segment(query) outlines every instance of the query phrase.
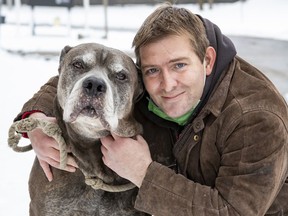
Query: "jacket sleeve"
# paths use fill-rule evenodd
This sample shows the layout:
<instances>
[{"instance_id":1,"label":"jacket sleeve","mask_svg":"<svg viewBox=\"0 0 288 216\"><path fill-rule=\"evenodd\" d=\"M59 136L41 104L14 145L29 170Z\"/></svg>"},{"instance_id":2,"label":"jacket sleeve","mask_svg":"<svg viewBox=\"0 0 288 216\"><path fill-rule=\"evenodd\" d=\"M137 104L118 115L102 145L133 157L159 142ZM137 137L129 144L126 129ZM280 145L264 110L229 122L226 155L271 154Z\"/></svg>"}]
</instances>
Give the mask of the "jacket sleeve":
<instances>
[{"instance_id":1,"label":"jacket sleeve","mask_svg":"<svg viewBox=\"0 0 288 216\"><path fill-rule=\"evenodd\" d=\"M248 113L238 119L233 119L232 124L228 125L219 150L221 160L214 186L212 187L196 183L160 164L156 162L152 162L148 169L137 196L135 204L135 208L153 215L162 216L170 216L199 215L206 216L219 215L223 216L234 215L264 215L272 204L284 183L287 176L287 124L281 118L273 113L263 111L257 113L253 112Z\"/></svg>"},{"instance_id":2,"label":"jacket sleeve","mask_svg":"<svg viewBox=\"0 0 288 216\"><path fill-rule=\"evenodd\" d=\"M55 77L50 78L47 83L42 86L38 92L33 95L33 97L24 104L21 111L16 117L14 121L20 120L22 118L23 114L29 112L33 111L37 111L42 112L48 116L53 116L53 107L54 99L57 93L57 86L59 77L57 76L53 76Z\"/></svg>"}]
</instances>

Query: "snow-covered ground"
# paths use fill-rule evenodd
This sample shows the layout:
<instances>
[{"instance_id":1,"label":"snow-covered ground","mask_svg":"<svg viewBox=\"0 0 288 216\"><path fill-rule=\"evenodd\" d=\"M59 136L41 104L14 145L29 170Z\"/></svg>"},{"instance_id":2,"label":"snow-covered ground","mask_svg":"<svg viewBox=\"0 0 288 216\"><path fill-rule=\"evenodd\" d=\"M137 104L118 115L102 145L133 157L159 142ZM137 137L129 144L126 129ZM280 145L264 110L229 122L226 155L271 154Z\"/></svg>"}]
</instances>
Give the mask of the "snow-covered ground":
<instances>
[{"instance_id":1,"label":"snow-covered ground","mask_svg":"<svg viewBox=\"0 0 288 216\"><path fill-rule=\"evenodd\" d=\"M108 11L108 24L109 30L107 39L103 38L104 34L104 10L102 6L92 6L88 12L81 7L72 8L70 14L63 8L52 8L40 7L36 8L33 14L38 24L51 24L49 27L42 26L36 27L36 36L31 36L31 9L27 6L23 6L19 9L2 6L1 12L6 18L7 24L0 26L0 57L2 81L0 89L2 104L0 120L0 168L1 172L0 183L0 216L24 216L28 215L29 198L28 193L28 180L30 168L34 158L33 150L27 153L15 153L7 146L8 129L16 115L20 110L24 102L31 97L36 90L52 76L57 74L58 58L50 53L58 53L66 45L74 45L84 42L98 42L127 52L132 55L131 43L134 35L138 28L147 16L154 10L156 6L146 5L128 5L124 6L109 6ZM287 23L288 17L288 0L247 0L229 4L215 4L213 9L209 10L206 4L204 10L200 11L197 5L191 4L181 5L209 19L218 25L224 33L228 35L261 37L288 41L288 27ZM21 144L29 144L28 140L21 139ZM66 24L69 20L73 28L67 28ZM79 34L85 37L82 39L78 39ZM283 94L288 98L287 92Z\"/></svg>"}]
</instances>

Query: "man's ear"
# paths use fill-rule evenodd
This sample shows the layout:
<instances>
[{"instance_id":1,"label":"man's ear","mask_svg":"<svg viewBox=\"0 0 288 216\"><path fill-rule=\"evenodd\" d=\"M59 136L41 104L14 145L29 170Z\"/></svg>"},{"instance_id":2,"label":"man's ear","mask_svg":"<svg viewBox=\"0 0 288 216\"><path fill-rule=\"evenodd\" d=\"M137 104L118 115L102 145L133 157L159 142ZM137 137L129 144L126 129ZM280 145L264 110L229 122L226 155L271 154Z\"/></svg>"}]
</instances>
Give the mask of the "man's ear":
<instances>
[{"instance_id":1,"label":"man's ear","mask_svg":"<svg viewBox=\"0 0 288 216\"><path fill-rule=\"evenodd\" d=\"M60 54L59 64L58 69L59 74L60 74L62 62L63 62L64 56L74 47L66 46L62 49L62 50Z\"/></svg>"},{"instance_id":2,"label":"man's ear","mask_svg":"<svg viewBox=\"0 0 288 216\"><path fill-rule=\"evenodd\" d=\"M206 50L204 65L204 66L206 70L206 74L208 77L211 73L213 69L214 64L216 60L216 53L215 49L211 46L209 46Z\"/></svg>"}]
</instances>

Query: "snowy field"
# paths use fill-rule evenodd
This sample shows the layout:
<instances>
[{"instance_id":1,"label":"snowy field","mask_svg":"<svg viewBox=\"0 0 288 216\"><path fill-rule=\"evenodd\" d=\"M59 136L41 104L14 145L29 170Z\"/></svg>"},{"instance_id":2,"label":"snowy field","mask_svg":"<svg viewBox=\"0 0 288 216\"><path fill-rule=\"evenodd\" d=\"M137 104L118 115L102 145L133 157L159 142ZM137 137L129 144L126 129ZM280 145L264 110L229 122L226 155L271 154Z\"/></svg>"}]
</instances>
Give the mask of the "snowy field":
<instances>
[{"instance_id":1,"label":"snowy field","mask_svg":"<svg viewBox=\"0 0 288 216\"><path fill-rule=\"evenodd\" d=\"M0 166L1 173L0 184L0 216L27 216L29 203L28 186L29 171L34 158L34 152L22 153L16 153L7 146L8 129L17 113L21 110L23 103L32 96L34 92L52 76L57 74L58 58L54 53L59 53L65 45L74 45L85 42L96 42L120 49L132 55L131 43L135 33L148 14L152 12L156 6L140 5L128 5L124 6L112 6L108 8L108 24L109 30L107 39L105 39L103 6L94 6L87 12L81 7L72 8L70 14L64 8L50 8L40 7L36 8L33 14L38 24L47 24L51 26L40 26L36 28L36 36L31 36L31 9L25 5L19 9L2 6L1 14L6 16L7 24L0 26L0 55L2 82L0 86L2 105L0 115L0 157L1 161ZM288 0L247 0L231 4L215 4L212 10L208 9L206 4L203 11L199 10L198 5L190 4L182 5L216 23L225 34L233 36L247 36L276 39L288 41ZM21 144L29 144L28 140L21 139ZM288 92L282 93L288 100ZM72 28L65 26L70 21ZM85 37L79 40L79 34Z\"/></svg>"}]
</instances>

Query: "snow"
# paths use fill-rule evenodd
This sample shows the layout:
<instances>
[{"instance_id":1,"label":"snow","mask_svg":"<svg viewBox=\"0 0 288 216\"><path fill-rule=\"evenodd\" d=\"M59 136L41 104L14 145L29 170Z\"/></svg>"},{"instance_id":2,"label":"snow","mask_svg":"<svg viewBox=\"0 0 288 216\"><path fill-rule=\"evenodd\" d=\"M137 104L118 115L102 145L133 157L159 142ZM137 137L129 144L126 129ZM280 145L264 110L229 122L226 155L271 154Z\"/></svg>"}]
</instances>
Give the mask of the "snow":
<instances>
[{"instance_id":1,"label":"snow","mask_svg":"<svg viewBox=\"0 0 288 216\"><path fill-rule=\"evenodd\" d=\"M31 36L31 21L32 13L30 7L24 5L19 9L2 6L1 14L6 16L7 24L0 26L0 47L1 69L3 78L0 88L2 103L1 113L0 136L0 169L2 173L0 181L0 215L23 216L28 215L29 202L28 187L29 172L34 158L34 152L16 153L8 147L7 141L9 128L15 116L21 109L23 103L31 97L49 77L57 74L58 60L54 53L59 53L65 45L74 45L84 42L96 42L122 50L132 55L133 51L131 47L133 36L144 20L156 7L151 5L139 5L109 6L108 11L108 24L109 30L107 39L105 39L103 6L94 6L87 12L81 7L72 8L70 14L65 8L36 7L32 15L37 19L37 24L48 24L52 26L36 26L36 36ZM288 41L288 27L287 23L288 17L288 0L248 0L229 4L215 4L212 10L208 9L206 4L203 11L199 10L198 5L192 4L181 5L204 17L209 19L218 25L225 34L230 35L260 37ZM29 140L21 138L21 145L29 145ZM283 92L284 95L288 101L288 92ZM70 21L72 28L65 26ZM80 34L85 37L78 39Z\"/></svg>"}]
</instances>

